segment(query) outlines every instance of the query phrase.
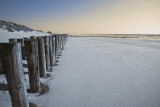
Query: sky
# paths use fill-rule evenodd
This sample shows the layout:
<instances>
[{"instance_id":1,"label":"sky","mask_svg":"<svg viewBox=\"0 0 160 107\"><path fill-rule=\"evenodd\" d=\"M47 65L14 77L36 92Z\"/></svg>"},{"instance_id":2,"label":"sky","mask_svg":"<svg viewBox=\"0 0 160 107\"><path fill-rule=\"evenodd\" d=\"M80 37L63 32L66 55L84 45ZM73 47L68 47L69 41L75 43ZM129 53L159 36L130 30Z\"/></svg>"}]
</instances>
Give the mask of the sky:
<instances>
[{"instance_id":1,"label":"sky","mask_svg":"<svg viewBox=\"0 0 160 107\"><path fill-rule=\"evenodd\" d=\"M50 31L54 33L58 33L81 34L160 34L160 0L0 0L0 20L11 21L20 24L25 25L36 30Z\"/></svg>"}]
</instances>

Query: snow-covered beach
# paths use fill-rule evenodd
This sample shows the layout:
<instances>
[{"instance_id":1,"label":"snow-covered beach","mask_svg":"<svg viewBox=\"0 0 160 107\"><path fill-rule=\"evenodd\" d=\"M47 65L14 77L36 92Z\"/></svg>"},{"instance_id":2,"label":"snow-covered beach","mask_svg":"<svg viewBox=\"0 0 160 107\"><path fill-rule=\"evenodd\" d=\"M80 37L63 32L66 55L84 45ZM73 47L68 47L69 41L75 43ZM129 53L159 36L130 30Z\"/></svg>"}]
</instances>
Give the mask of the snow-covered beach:
<instances>
[{"instance_id":1,"label":"snow-covered beach","mask_svg":"<svg viewBox=\"0 0 160 107\"><path fill-rule=\"evenodd\" d=\"M41 82L49 86L49 92L46 93L40 96L28 93L28 97L29 101L35 104L39 107L90 107L160 107L160 91L159 93L160 86L159 82L160 78L160 68L159 64L160 56L160 40L142 40L138 39L118 38L94 37L69 37L69 38L61 55L60 59L57 60L58 64L54 68L54 72L51 73L52 77L45 79L41 79ZM11 107L11 103L10 98L8 91L0 91L0 106ZM7 42L8 38L15 37L16 33L9 33L4 31L4 35L5 33L7 39L1 38L1 42ZM0 83L7 83L5 79L4 75L0 75ZM22 31L22 35L31 35L35 32L29 32L24 34ZM21 32L17 32L18 36L20 37ZM45 33L41 33L41 35L45 35ZM40 34L34 33L38 36ZM26 74L27 81L28 79ZM27 84L28 87L28 81Z\"/></svg>"},{"instance_id":2,"label":"snow-covered beach","mask_svg":"<svg viewBox=\"0 0 160 107\"><path fill-rule=\"evenodd\" d=\"M0 3L0 82L0 107L160 107L160 0L37 0L1 0Z\"/></svg>"},{"instance_id":3,"label":"snow-covered beach","mask_svg":"<svg viewBox=\"0 0 160 107\"><path fill-rule=\"evenodd\" d=\"M29 100L34 103L40 107L160 107L160 82L160 68L159 64L160 56L160 41L141 40L112 38L98 37L70 37L66 44L61 57L58 64L54 69L54 71L50 80L46 82L50 88L49 92L41 96L37 97L30 97Z\"/></svg>"}]
</instances>

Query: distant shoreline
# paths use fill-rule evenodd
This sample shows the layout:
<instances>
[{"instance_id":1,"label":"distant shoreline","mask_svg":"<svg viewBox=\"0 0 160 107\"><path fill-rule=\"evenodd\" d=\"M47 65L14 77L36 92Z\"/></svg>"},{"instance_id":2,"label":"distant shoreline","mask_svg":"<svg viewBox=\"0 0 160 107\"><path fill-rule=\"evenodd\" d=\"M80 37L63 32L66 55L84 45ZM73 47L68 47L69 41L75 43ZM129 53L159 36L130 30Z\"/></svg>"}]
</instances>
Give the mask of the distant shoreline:
<instances>
[{"instance_id":1,"label":"distant shoreline","mask_svg":"<svg viewBox=\"0 0 160 107\"><path fill-rule=\"evenodd\" d=\"M115 38L132 38L135 39L133 38L137 39L152 40L160 40L160 34L84 34L80 35L68 35L71 37L100 37Z\"/></svg>"}]
</instances>

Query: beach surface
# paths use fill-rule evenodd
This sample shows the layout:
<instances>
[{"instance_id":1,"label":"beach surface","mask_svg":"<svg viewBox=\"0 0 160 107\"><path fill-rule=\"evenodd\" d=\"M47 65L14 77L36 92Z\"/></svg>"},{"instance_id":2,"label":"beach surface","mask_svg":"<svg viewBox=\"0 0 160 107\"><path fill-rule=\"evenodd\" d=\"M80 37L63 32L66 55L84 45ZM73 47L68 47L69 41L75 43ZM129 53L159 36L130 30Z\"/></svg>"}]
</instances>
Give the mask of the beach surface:
<instances>
[{"instance_id":1,"label":"beach surface","mask_svg":"<svg viewBox=\"0 0 160 107\"><path fill-rule=\"evenodd\" d=\"M61 56L58 60L57 66L55 66L51 78L45 81L45 84L49 85L49 92L37 97L30 97L29 101L36 104L39 107L159 107L160 105L160 65L160 41L152 40L143 40L120 38L91 37L69 37Z\"/></svg>"}]
</instances>

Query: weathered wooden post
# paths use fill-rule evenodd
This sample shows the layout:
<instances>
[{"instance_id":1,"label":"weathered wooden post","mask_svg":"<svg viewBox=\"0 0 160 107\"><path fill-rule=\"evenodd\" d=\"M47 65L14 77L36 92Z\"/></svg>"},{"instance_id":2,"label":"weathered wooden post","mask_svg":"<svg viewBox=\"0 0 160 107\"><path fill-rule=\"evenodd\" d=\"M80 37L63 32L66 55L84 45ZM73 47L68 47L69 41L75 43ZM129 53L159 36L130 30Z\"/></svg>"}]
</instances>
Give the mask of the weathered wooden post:
<instances>
[{"instance_id":1,"label":"weathered wooden post","mask_svg":"<svg viewBox=\"0 0 160 107\"><path fill-rule=\"evenodd\" d=\"M58 36L56 35L54 35L55 39L55 59L57 59L58 49Z\"/></svg>"},{"instance_id":2,"label":"weathered wooden post","mask_svg":"<svg viewBox=\"0 0 160 107\"><path fill-rule=\"evenodd\" d=\"M36 39L36 37L34 36L30 36L30 39Z\"/></svg>"},{"instance_id":3,"label":"weathered wooden post","mask_svg":"<svg viewBox=\"0 0 160 107\"><path fill-rule=\"evenodd\" d=\"M0 74L4 74L3 64L1 58L0 61Z\"/></svg>"},{"instance_id":4,"label":"weathered wooden post","mask_svg":"<svg viewBox=\"0 0 160 107\"><path fill-rule=\"evenodd\" d=\"M65 39L64 44L65 44L67 40L67 34L65 34L64 41Z\"/></svg>"},{"instance_id":5,"label":"weathered wooden post","mask_svg":"<svg viewBox=\"0 0 160 107\"><path fill-rule=\"evenodd\" d=\"M17 42L21 43L22 46L24 46L24 40L22 39L17 39Z\"/></svg>"},{"instance_id":6,"label":"weathered wooden post","mask_svg":"<svg viewBox=\"0 0 160 107\"><path fill-rule=\"evenodd\" d=\"M64 36L64 45L66 41L66 33Z\"/></svg>"},{"instance_id":7,"label":"weathered wooden post","mask_svg":"<svg viewBox=\"0 0 160 107\"><path fill-rule=\"evenodd\" d=\"M61 51L63 48L63 33L61 36Z\"/></svg>"},{"instance_id":8,"label":"weathered wooden post","mask_svg":"<svg viewBox=\"0 0 160 107\"><path fill-rule=\"evenodd\" d=\"M60 33L59 38L59 55L62 49L61 48L61 41L62 43L61 38L62 35Z\"/></svg>"},{"instance_id":9,"label":"weathered wooden post","mask_svg":"<svg viewBox=\"0 0 160 107\"><path fill-rule=\"evenodd\" d=\"M62 51L64 47L64 34L62 34Z\"/></svg>"},{"instance_id":10,"label":"weathered wooden post","mask_svg":"<svg viewBox=\"0 0 160 107\"><path fill-rule=\"evenodd\" d=\"M30 87L30 91L34 93L39 92L40 92L41 88L40 87L40 81L39 77L40 79L39 69L38 50L38 43L36 39L28 40L30 39L24 41L25 45L25 50L27 58L28 65L29 77Z\"/></svg>"},{"instance_id":11,"label":"weathered wooden post","mask_svg":"<svg viewBox=\"0 0 160 107\"><path fill-rule=\"evenodd\" d=\"M60 47L60 39L58 34L57 36L57 57L59 55Z\"/></svg>"},{"instance_id":12,"label":"weathered wooden post","mask_svg":"<svg viewBox=\"0 0 160 107\"><path fill-rule=\"evenodd\" d=\"M8 82L8 86L10 97L11 95L12 106L15 107L29 107L26 91L26 88L23 75L22 72L22 63L21 48L21 44L19 43L1 43L0 46L0 58L3 64L4 69L7 82Z\"/></svg>"},{"instance_id":13,"label":"weathered wooden post","mask_svg":"<svg viewBox=\"0 0 160 107\"><path fill-rule=\"evenodd\" d=\"M27 60L27 59L25 51L25 43L22 51L24 54L24 59L22 55L22 58L23 60ZM30 39L27 37L23 37L23 39L24 41Z\"/></svg>"},{"instance_id":14,"label":"weathered wooden post","mask_svg":"<svg viewBox=\"0 0 160 107\"><path fill-rule=\"evenodd\" d=\"M50 57L50 66L53 67L54 65L54 60L53 47L52 48L53 42L52 44L53 41L52 36L49 36L49 51L50 55L49 53ZM53 69L49 70L52 71L52 70Z\"/></svg>"},{"instance_id":15,"label":"weathered wooden post","mask_svg":"<svg viewBox=\"0 0 160 107\"><path fill-rule=\"evenodd\" d=\"M46 69L46 65L45 52L44 39L43 37L37 37L38 43L38 47L39 61L39 67L40 77L44 77L45 75Z\"/></svg>"},{"instance_id":16,"label":"weathered wooden post","mask_svg":"<svg viewBox=\"0 0 160 107\"><path fill-rule=\"evenodd\" d=\"M64 43L65 45L66 41L66 35L65 33L64 40L65 40Z\"/></svg>"},{"instance_id":17,"label":"weathered wooden post","mask_svg":"<svg viewBox=\"0 0 160 107\"><path fill-rule=\"evenodd\" d=\"M23 57L22 52L22 43L20 39L13 38L15 39L9 39L9 43L20 43L21 45L21 54ZM22 67L23 70L22 71L23 77L24 75L24 69ZM23 58L22 57L22 59L23 59ZM22 63L22 60L21 61Z\"/></svg>"},{"instance_id":18,"label":"weathered wooden post","mask_svg":"<svg viewBox=\"0 0 160 107\"><path fill-rule=\"evenodd\" d=\"M53 50L52 48L53 52L54 61L55 63L55 38L52 34L52 46Z\"/></svg>"},{"instance_id":19,"label":"weathered wooden post","mask_svg":"<svg viewBox=\"0 0 160 107\"><path fill-rule=\"evenodd\" d=\"M61 53L61 41L62 43L61 39L61 35L59 35L59 48Z\"/></svg>"},{"instance_id":20,"label":"weathered wooden post","mask_svg":"<svg viewBox=\"0 0 160 107\"><path fill-rule=\"evenodd\" d=\"M24 39L17 39L17 42L21 43L22 56L22 59L25 60L26 59L25 56L25 52L24 43Z\"/></svg>"},{"instance_id":21,"label":"weathered wooden post","mask_svg":"<svg viewBox=\"0 0 160 107\"><path fill-rule=\"evenodd\" d=\"M46 69L49 73L50 71L50 61L49 48L49 38L50 37L46 36L44 38L45 47L45 51L46 63Z\"/></svg>"},{"instance_id":22,"label":"weathered wooden post","mask_svg":"<svg viewBox=\"0 0 160 107\"><path fill-rule=\"evenodd\" d=\"M64 33L62 36L62 49L63 51L64 43Z\"/></svg>"},{"instance_id":23,"label":"weathered wooden post","mask_svg":"<svg viewBox=\"0 0 160 107\"><path fill-rule=\"evenodd\" d=\"M23 37L24 40L30 39L27 37Z\"/></svg>"},{"instance_id":24,"label":"weathered wooden post","mask_svg":"<svg viewBox=\"0 0 160 107\"><path fill-rule=\"evenodd\" d=\"M64 34L64 46L66 42L66 34Z\"/></svg>"},{"instance_id":25,"label":"weathered wooden post","mask_svg":"<svg viewBox=\"0 0 160 107\"><path fill-rule=\"evenodd\" d=\"M66 34L66 41L68 38L68 34Z\"/></svg>"},{"instance_id":26,"label":"weathered wooden post","mask_svg":"<svg viewBox=\"0 0 160 107\"><path fill-rule=\"evenodd\" d=\"M61 51L61 33L59 36L59 55Z\"/></svg>"},{"instance_id":27,"label":"weathered wooden post","mask_svg":"<svg viewBox=\"0 0 160 107\"><path fill-rule=\"evenodd\" d=\"M15 38L11 38L10 40L9 38L9 43L17 43L17 39Z\"/></svg>"}]
</instances>

